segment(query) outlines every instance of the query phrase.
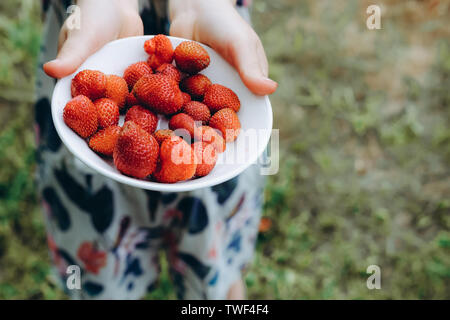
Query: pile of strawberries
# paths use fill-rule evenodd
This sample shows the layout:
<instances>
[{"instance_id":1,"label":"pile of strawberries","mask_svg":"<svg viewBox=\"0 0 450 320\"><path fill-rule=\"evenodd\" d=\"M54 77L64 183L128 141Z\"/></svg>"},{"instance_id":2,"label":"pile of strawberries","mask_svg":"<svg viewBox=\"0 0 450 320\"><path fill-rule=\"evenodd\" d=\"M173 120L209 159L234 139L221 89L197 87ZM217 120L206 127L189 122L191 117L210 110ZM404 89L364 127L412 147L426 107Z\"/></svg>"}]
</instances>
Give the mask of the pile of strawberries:
<instances>
[{"instance_id":1,"label":"pile of strawberries","mask_svg":"<svg viewBox=\"0 0 450 320\"><path fill-rule=\"evenodd\" d=\"M207 175L214 168L219 153L225 152L226 143L234 141L239 134L241 126L237 113L240 108L240 100L232 90L219 84L212 84L209 78L199 72L208 67L210 58L206 50L196 42L186 41L179 44L174 51L170 39L163 35L158 35L145 42L144 49L149 55L148 60L132 64L124 72L123 77L115 75L107 75L97 70L83 70L74 77L71 84L72 99L65 106L63 116L65 123L80 136L88 141L90 149L105 157L112 157L118 170L126 175L137 178L148 178L163 183L173 183ZM156 130L158 126L158 113L169 120L169 129ZM125 114L124 126L119 126L119 114Z\"/></svg>"}]
</instances>

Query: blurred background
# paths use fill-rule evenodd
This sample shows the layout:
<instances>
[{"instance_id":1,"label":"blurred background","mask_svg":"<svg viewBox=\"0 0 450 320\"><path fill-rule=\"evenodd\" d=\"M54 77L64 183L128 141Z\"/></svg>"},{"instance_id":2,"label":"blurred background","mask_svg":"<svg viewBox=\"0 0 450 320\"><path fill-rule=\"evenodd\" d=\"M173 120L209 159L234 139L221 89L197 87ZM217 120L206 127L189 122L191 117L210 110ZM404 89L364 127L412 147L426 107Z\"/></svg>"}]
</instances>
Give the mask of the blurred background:
<instances>
[{"instance_id":1,"label":"blurred background","mask_svg":"<svg viewBox=\"0 0 450 320\"><path fill-rule=\"evenodd\" d=\"M258 241L255 262L245 275L249 297L256 299L450 299L450 1L440 0L419 1L293 0L254 0L252 15L254 25L264 44L270 63L270 76L279 82L279 89L271 98L274 109L275 128L280 128L280 172L270 178L266 191L265 218ZM37 65L41 28L39 0L1 0L0 9L0 299L49 299L66 298L51 275L44 226L34 183L35 149L32 121L34 76ZM175 299L164 263L160 286L148 298ZM382 10L380 30L368 30L366 8L371 4L379 4ZM381 268L381 290L368 290L366 268L373 263Z\"/></svg>"}]
</instances>

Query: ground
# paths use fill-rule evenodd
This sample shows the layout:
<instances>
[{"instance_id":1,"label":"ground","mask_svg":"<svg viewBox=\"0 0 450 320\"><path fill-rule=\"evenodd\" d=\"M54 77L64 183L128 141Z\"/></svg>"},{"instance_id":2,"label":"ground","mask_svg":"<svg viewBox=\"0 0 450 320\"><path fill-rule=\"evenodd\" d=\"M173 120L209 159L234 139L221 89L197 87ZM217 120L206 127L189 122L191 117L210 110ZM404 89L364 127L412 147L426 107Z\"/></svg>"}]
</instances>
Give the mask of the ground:
<instances>
[{"instance_id":1,"label":"ground","mask_svg":"<svg viewBox=\"0 0 450 320\"><path fill-rule=\"evenodd\" d=\"M252 15L255 27L265 46L270 64L270 76L279 82L279 90L271 98L274 111L274 128L280 128L280 169L277 175L270 176L267 188L264 214L272 223L271 228L259 236L254 264L246 271L245 278L250 299L418 299L450 299L450 293L450 108L450 37L448 26L450 3L446 1L376 1L382 8L381 30L367 30L366 23L368 1L283 0L279 1L255 0ZM33 0L7 0L0 3L0 213L0 299L48 299L65 298L50 275L50 263L46 248L45 231L33 178L35 166L34 139L32 124L33 79L40 38L39 8ZM368 265L379 265L382 276L381 290L368 290L366 286ZM170 281L164 268L159 288L146 298L174 298Z\"/></svg>"}]
</instances>

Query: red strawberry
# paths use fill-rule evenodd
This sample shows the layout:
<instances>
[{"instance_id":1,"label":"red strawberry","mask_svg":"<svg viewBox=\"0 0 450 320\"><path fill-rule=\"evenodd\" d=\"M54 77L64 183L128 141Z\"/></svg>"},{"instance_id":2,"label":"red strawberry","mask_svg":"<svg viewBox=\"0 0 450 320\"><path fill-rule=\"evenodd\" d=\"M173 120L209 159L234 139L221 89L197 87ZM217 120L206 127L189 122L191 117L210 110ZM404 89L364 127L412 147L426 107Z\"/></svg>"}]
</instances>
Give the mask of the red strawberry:
<instances>
[{"instance_id":1,"label":"red strawberry","mask_svg":"<svg viewBox=\"0 0 450 320\"><path fill-rule=\"evenodd\" d=\"M182 91L189 93L193 99L198 100L202 100L206 91L212 83L208 77L202 74L196 74L182 80L180 83L180 87Z\"/></svg>"},{"instance_id":2,"label":"red strawberry","mask_svg":"<svg viewBox=\"0 0 450 320\"><path fill-rule=\"evenodd\" d=\"M241 126L239 119L236 113L233 109L226 108L220 110L213 115L210 120L209 123L210 126L217 129L222 132L222 133L225 138L226 142L231 142L235 140L239 134Z\"/></svg>"},{"instance_id":3,"label":"red strawberry","mask_svg":"<svg viewBox=\"0 0 450 320\"><path fill-rule=\"evenodd\" d=\"M84 138L87 138L96 132L98 128L98 121L96 108L90 99L85 96L79 95L74 98L67 103L64 109L63 114L63 118L66 124L79 135Z\"/></svg>"},{"instance_id":4,"label":"red strawberry","mask_svg":"<svg viewBox=\"0 0 450 320\"><path fill-rule=\"evenodd\" d=\"M134 87L135 83L143 76L145 75L152 74L152 70L146 62L138 62L131 65L125 69L123 77L127 83L130 90Z\"/></svg>"},{"instance_id":5,"label":"red strawberry","mask_svg":"<svg viewBox=\"0 0 450 320\"><path fill-rule=\"evenodd\" d=\"M155 111L155 112L167 115L175 113L181 109L183 104L183 96L176 82L173 81L166 76L159 74L150 74L142 77L135 85L133 90L136 97L141 103Z\"/></svg>"},{"instance_id":6,"label":"red strawberry","mask_svg":"<svg viewBox=\"0 0 450 320\"><path fill-rule=\"evenodd\" d=\"M94 104L97 111L99 127L102 128L106 128L113 125L118 125L119 119L119 108L117 104L114 100L106 98L95 100Z\"/></svg>"},{"instance_id":7,"label":"red strawberry","mask_svg":"<svg viewBox=\"0 0 450 320\"><path fill-rule=\"evenodd\" d=\"M213 145L217 152L220 153L224 152L226 148L226 143L222 136L223 135L214 129L208 126L202 126L195 129L195 139L199 141L205 142Z\"/></svg>"},{"instance_id":8,"label":"red strawberry","mask_svg":"<svg viewBox=\"0 0 450 320\"><path fill-rule=\"evenodd\" d=\"M128 121L124 125L121 131L113 154L114 162L118 170L124 174L130 176L137 178L144 178L153 173L155 169L159 153L159 145L153 136L142 129L132 121Z\"/></svg>"},{"instance_id":9,"label":"red strawberry","mask_svg":"<svg viewBox=\"0 0 450 320\"><path fill-rule=\"evenodd\" d=\"M174 132L172 130L168 129L162 129L158 130L153 134L155 138L158 142L160 144L166 139L171 137L174 136Z\"/></svg>"},{"instance_id":10,"label":"red strawberry","mask_svg":"<svg viewBox=\"0 0 450 320\"><path fill-rule=\"evenodd\" d=\"M155 69L165 63L171 63L173 59L173 48L170 40L166 35L158 34L144 43L144 49L149 55L147 62L152 69Z\"/></svg>"},{"instance_id":11,"label":"red strawberry","mask_svg":"<svg viewBox=\"0 0 450 320\"><path fill-rule=\"evenodd\" d=\"M171 130L184 129L188 132L192 140L194 136L194 132L196 125L194 119L190 116L184 113L180 113L175 115L170 119L169 123L169 127Z\"/></svg>"},{"instance_id":12,"label":"red strawberry","mask_svg":"<svg viewBox=\"0 0 450 320\"><path fill-rule=\"evenodd\" d=\"M79 95L83 95L87 97L92 100L104 97L106 92L106 88L107 80L105 74L99 71L95 70L83 70L78 73L72 80L71 85L71 93L73 98Z\"/></svg>"},{"instance_id":13,"label":"red strawberry","mask_svg":"<svg viewBox=\"0 0 450 320\"><path fill-rule=\"evenodd\" d=\"M207 89L205 93L203 102L210 108L211 112L216 112L221 109L226 108L230 108L237 112L239 111L240 107L240 101L237 95L230 89L224 86L217 84L213 84Z\"/></svg>"},{"instance_id":14,"label":"red strawberry","mask_svg":"<svg viewBox=\"0 0 450 320\"><path fill-rule=\"evenodd\" d=\"M161 145L160 152L160 161L153 175L153 176L158 182L167 183L175 183L175 182L187 180L193 177L196 171L196 158L194 152L189 144L179 137L174 136L164 140Z\"/></svg>"},{"instance_id":15,"label":"red strawberry","mask_svg":"<svg viewBox=\"0 0 450 320\"><path fill-rule=\"evenodd\" d=\"M215 166L218 156L216 151L213 145L203 142L198 141L192 144L192 148L196 156L197 162L197 166L195 176L202 177L208 175L212 170Z\"/></svg>"},{"instance_id":16,"label":"red strawberry","mask_svg":"<svg viewBox=\"0 0 450 320\"><path fill-rule=\"evenodd\" d=\"M114 125L99 131L91 137L89 143L89 147L96 152L104 155L112 157L115 146L121 130L119 126Z\"/></svg>"},{"instance_id":17,"label":"red strawberry","mask_svg":"<svg viewBox=\"0 0 450 320\"><path fill-rule=\"evenodd\" d=\"M121 110L125 105L126 100L128 93L128 86L126 82L123 78L116 75L108 75L107 77L105 97L111 99L115 101Z\"/></svg>"},{"instance_id":18,"label":"red strawberry","mask_svg":"<svg viewBox=\"0 0 450 320\"><path fill-rule=\"evenodd\" d=\"M133 92L130 92L127 96L126 101L126 105L129 107L131 107L135 105L139 105L139 102L135 96Z\"/></svg>"},{"instance_id":19,"label":"red strawberry","mask_svg":"<svg viewBox=\"0 0 450 320\"><path fill-rule=\"evenodd\" d=\"M195 42L191 41L184 41L177 46L174 52L174 56L176 63L177 67L182 71L191 74L195 74L209 66L210 60L209 54L207 52L201 45Z\"/></svg>"},{"instance_id":20,"label":"red strawberry","mask_svg":"<svg viewBox=\"0 0 450 320\"><path fill-rule=\"evenodd\" d=\"M155 73L159 73L165 75L169 77L178 83L181 81L181 73L175 66L170 63L165 63L156 69Z\"/></svg>"},{"instance_id":21,"label":"red strawberry","mask_svg":"<svg viewBox=\"0 0 450 320\"><path fill-rule=\"evenodd\" d=\"M133 121L143 129L150 134L154 133L157 127L158 123L158 117L152 112L139 105L137 105L130 108L127 112L125 117L125 121Z\"/></svg>"},{"instance_id":22,"label":"red strawberry","mask_svg":"<svg viewBox=\"0 0 450 320\"><path fill-rule=\"evenodd\" d=\"M203 123L201 124L206 124L209 120L211 116L209 109L206 105L200 102L194 101L192 101L184 105L182 111L193 118L196 121L200 121Z\"/></svg>"},{"instance_id":23,"label":"red strawberry","mask_svg":"<svg viewBox=\"0 0 450 320\"><path fill-rule=\"evenodd\" d=\"M191 97L188 93L182 92L183 100L183 105L184 105L191 101Z\"/></svg>"}]
</instances>

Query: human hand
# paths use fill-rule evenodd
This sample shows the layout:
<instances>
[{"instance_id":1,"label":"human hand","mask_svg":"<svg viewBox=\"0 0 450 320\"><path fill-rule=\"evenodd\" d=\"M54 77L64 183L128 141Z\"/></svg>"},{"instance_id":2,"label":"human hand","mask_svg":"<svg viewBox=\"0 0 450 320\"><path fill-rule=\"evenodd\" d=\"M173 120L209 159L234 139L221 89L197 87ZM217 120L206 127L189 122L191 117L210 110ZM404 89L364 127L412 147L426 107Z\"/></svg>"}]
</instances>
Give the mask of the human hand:
<instances>
[{"instance_id":1,"label":"human hand","mask_svg":"<svg viewBox=\"0 0 450 320\"><path fill-rule=\"evenodd\" d=\"M268 62L261 41L253 29L239 14L234 7L234 1L226 0L170 0L169 7L171 22L170 35L194 40L206 44L215 50L238 71L243 82L254 94L264 95L273 93L277 87L277 83L268 78Z\"/></svg>"},{"instance_id":2,"label":"human hand","mask_svg":"<svg viewBox=\"0 0 450 320\"><path fill-rule=\"evenodd\" d=\"M50 76L56 78L62 78L72 73L92 54L110 41L126 37L143 35L143 25L138 10L138 0L79 0L77 3L80 8L80 29L69 29L66 21L61 29L58 44L58 54L55 60L46 63L43 67L45 72Z\"/></svg>"}]
</instances>

